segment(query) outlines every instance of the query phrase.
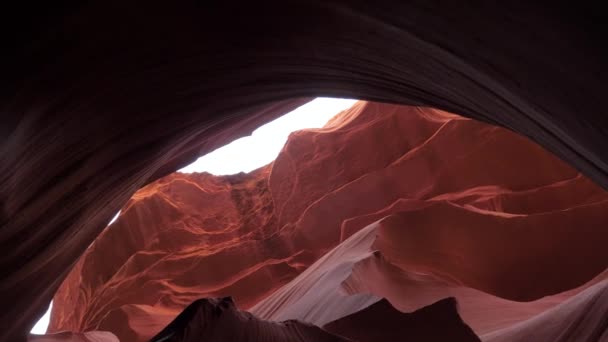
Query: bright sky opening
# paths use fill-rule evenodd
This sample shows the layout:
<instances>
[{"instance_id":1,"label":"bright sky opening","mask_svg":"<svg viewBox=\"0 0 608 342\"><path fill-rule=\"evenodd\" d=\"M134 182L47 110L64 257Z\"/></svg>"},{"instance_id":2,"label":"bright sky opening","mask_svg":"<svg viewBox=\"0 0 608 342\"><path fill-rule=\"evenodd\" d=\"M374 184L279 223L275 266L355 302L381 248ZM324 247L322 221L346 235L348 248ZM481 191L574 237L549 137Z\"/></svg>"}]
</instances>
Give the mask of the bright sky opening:
<instances>
[{"instance_id":1,"label":"bright sky opening","mask_svg":"<svg viewBox=\"0 0 608 342\"><path fill-rule=\"evenodd\" d=\"M30 332L30 333L35 334L45 334L47 330L47 328L49 324L51 308L52 308L52 302L51 302L47 311L46 312L35 325Z\"/></svg>"},{"instance_id":2,"label":"bright sky opening","mask_svg":"<svg viewBox=\"0 0 608 342\"><path fill-rule=\"evenodd\" d=\"M307 128L319 128L324 126L328 120L340 112L351 107L357 100L328 98L318 98L257 129L249 136L243 137L208 154L201 157L193 163L179 170L181 173L206 172L216 175L222 175L235 174L241 172L249 172L268 164L276 158L291 132Z\"/></svg>"},{"instance_id":3,"label":"bright sky opening","mask_svg":"<svg viewBox=\"0 0 608 342\"><path fill-rule=\"evenodd\" d=\"M235 174L241 172L249 172L268 164L276 158L286 141L290 133L294 131L309 128L321 128L333 117L340 112L351 107L358 100L327 98L317 98L308 103L257 129L249 136L241 138L210 153L201 157L193 163L178 171L183 173L206 172L216 175L222 175ZM49 323L52 301L47 311L31 330L31 334L45 334ZM117 219L120 212L114 216L109 225Z\"/></svg>"}]
</instances>

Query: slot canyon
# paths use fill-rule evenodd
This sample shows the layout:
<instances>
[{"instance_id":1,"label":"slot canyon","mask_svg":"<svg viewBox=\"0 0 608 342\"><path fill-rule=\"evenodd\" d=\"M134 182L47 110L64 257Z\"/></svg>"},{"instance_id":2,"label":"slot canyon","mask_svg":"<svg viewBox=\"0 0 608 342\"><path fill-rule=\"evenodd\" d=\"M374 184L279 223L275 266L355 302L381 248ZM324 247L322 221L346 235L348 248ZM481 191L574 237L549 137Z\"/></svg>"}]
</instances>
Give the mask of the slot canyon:
<instances>
[{"instance_id":1,"label":"slot canyon","mask_svg":"<svg viewBox=\"0 0 608 342\"><path fill-rule=\"evenodd\" d=\"M473 1L457 5L425 1L305 1L136 3L113 1L62 2L10 12L14 33L7 38L0 87L0 265L2 342L279 341L608 341L608 122L603 105L607 73L601 14L587 2L571 6ZM200 157L321 96L361 99L320 127L292 132L274 161L250 172L227 175L177 171ZM50 322L45 335L29 333L52 299Z\"/></svg>"}]
</instances>

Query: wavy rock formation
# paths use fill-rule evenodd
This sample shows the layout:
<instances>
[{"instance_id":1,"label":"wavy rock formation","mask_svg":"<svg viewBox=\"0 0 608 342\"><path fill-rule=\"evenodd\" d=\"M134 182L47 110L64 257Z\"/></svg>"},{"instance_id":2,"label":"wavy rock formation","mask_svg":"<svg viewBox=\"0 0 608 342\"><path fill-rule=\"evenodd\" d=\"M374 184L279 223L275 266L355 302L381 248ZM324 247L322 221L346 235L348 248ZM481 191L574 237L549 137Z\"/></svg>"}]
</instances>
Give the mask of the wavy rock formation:
<instances>
[{"instance_id":1,"label":"wavy rock formation","mask_svg":"<svg viewBox=\"0 0 608 342\"><path fill-rule=\"evenodd\" d=\"M608 264L608 253L603 245L608 233L603 229L608 219L608 194L572 168L527 139L512 132L434 109L361 102L331 120L324 128L293 133L274 163L251 173L218 177L205 174L172 174L139 190L123 208L116 222L107 227L83 255L55 295L50 331L69 330L73 331L108 330L126 342L150 339L191 303L200 298L232 296L238 306L265 320L278 321L295 319L320 326L362 310L384 297L401 312L412 312L451 296L457 298L463 319L477 334L486 334L522 322L558 304L601 279Z\"/></svg>"},{"instance_id":2,"label":"wavy rock formation","mask_svg":"<svg viewBox=\"0 0 608 342\"><path fill-rule=\"evenodd\" d=\"M124 341L146 340L163 327L187 305L200 297L215 297L233 294L241 306L246 307L297 275L312 259L306 252L292 255L284 237L276 236L271 200L266 184L268 167L247 175L216 177L206 174L191 175L173 174L141 190L126 205L117 221L106 230L86 252L55 297L66 314L52 315L50 329L85 331L97 326L112 330ZM69 303L79 305L73 310L67 310ZM98 255L107 255L102 260Z\"/></svg>"},{"instance_id":3,"label":"wavy rock formation","mask_svg":"<svg viewBox=\"0 0 608 342\"><path fill-rule=\"evenodd\" d=\"M557 306L546 311L526 321L484 336L484 341L493 342L522 341L526 340L563 342L572 341L608 341L608 335L608 281L602 281Z\"/></svg>"},{"instance_id":4,"label":"wavy rock formation","mask_svg":"<svg viewBox=\"0 0 608 342\"><path fill-rule=\"evenodd\" d=\"M603 12L586 2L545 4L502 2L488 6L485 1L473 0L464 6L441 2L381 0L372 2L356 0L307 1L217 2L203 7L199 1L128 3L116 0L66 1L6 11L0 87L0 248L1 290L0 340L22 342L76 262L121 207L141 187L185 165L224 137L241 135L244 124L267 121L276 114L277 102L304 96L334 96L434 107L504 126L529 137L568 162L603 186L608 188L608 123L604 103L607 78Z\"/></svg>"},{"instance_id":5,"label":"wavy rock formation","mask_svg":"<svg viewBox=\"0 0 608 342\"><path fill-rule=\"evenodd\" d=\"M458 299L460 315L478 334L501 329L530 318L560 303L608 277L608 272L603 272L580 287L555 295L528 302L509 301L465 286L462 278L468 274L455 275L448 273L449 263L442 267L429 268L431 263L423 258L412 258L408 248L401 248L402 241L411 234L401 220L402 216L423 215L430 218L442 217L433 209L445 207L443 203L432 204L410 201L410 210L391 215L364 228L343 242L312 265L295 279L253 307L250 311L263 319L276 320L297 319L307 321L321 326L345 314L350 314L376 303L383 297L402 312L410 312L450 296ZM451 218L455 228L473 226L484 227L484 216L489 213L483 212L477 219L478 223ZM433 240L415 241L422 246L416 248L432 251L441 256L441 252ZM488 240L481 238L473 242L473 247L488 247ZM523 259L517 267L522 268L536 261ZM458 260L458 252L455 248L448 258ZM514 241L503 240L503 244L514 246L521 240ZM517 223L512 223L506 230L517 229ZM553 330L568 329L560 325ZM540 280L532 277L532 283ZM420 229L430 229L426 225Z\"/></svg>"}]
</instances>

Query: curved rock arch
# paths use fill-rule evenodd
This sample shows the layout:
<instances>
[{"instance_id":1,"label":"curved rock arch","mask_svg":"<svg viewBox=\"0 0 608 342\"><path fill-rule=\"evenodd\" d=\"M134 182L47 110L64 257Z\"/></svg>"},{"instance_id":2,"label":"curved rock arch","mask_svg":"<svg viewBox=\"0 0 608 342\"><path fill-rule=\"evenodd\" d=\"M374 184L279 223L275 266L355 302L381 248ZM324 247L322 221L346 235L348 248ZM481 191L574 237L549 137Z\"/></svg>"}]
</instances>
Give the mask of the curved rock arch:
<instances>
[{"instance_id":1,"label":"curved rock arch","mask_svg":"<svg viewBox=\"0 0 608 342\"><path fill-rule=\"evenodd\" d=\"M36 20L43 24L18 35L3 67L6 77L1 87L0 201L2 205L0 235L3 303L1 340L22 339L75 261L132 193L145 184L168 173L198 156L299 105L309 96L338 96L405 104L427 105L504 126L524 134L571 163L605 188L608 184L607 122L601 108L606 82L602 41L588 30L594 25L589 8L568 9L529 4L486 4L480 0L447 7L425 1L402 2L385 0L370 3L366 1L267 1L262 4L208 4L196 2L127 4L117 1L92 1L51 18L23 17L25 25Z\"/></svg>"}]
</instances>

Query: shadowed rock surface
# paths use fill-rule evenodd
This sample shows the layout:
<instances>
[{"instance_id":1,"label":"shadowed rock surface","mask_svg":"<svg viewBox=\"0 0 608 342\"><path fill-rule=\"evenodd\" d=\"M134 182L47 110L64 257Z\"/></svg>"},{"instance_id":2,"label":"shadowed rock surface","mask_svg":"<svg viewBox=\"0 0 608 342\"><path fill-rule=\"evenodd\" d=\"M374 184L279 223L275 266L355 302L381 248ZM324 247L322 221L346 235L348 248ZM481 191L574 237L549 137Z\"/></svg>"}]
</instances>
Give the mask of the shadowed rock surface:
<instances>
[{"instance_id":1,"label":"shadowed rock surface","mask_svg":"<svg viewBox=\"0 0 608 342\"><path fill-rule=\"evenodd\" d=\"M152 338L150 342L162 342L166 341L187 342L207 341L212 342L235 341L257 341L280 342L284 341L305 342L311 341L330 342L350 341L347 339L341 338L314 326L295 321L277 322L270 322L257 319L249 313L238 310L231 299L227 297L219 299L199 299L191 304L181 313L164 329L157 335Z\"/></svg>"},{"instance_id":2,"label":"shadowed rock surface","mask_svg":"<svg viewBox=\"0 0 608 342\"><path fill-rule=\"evenodd\" d=\"M608 188L608 117L604 114L606 81L605 12L586 2L569 3L503 2L490 5L480 0L461 3L343 0L290 2L271 0L260 3L223 2L204 5L199 1L128 3L115 0L71 1L33 6L24 3L22 11L5 11L0 90L0 259L1 325L0 340L22 341L79 258L116 213L139 188L185 165L223 139L244 134L247 124L266 122L277 114L277 101L313 96L337 96L404 104L430 106L507 127L533 139L603 186Z\"/></svg>"},{"instance_id":3,"label":"shadowed rock surface","mask_svg":"<svg viewBox=\"0 0 608 342\"><path fill-rule=\"evenodd\" d=\"M457 304L454 298L446 298L409 314L405 314L394 309L388 301L382 300L370 306L363 310L329 323L323 327L328 331L361 342L388 341L410 340L415 341L451 341L458 342L481 341L475 334L460 318L457 311Z\"/></svg>"},{"instance_id":4,"label":"shadowed rock surface","mask_svg":"<svg viewBox=\"0 0 608 342\"><path fill-rule=\"evenodd\" d=\"M374 341L410 340L433 341L480 341L470 328L464 324L458 315L454 298L445 299L415 312L406 314L396 310L386 301L381 301L353 314L327 324L323 329L297 321L273 322L261 320L247 312L239 311L229 297L220 299L199 299L188 306L163 330L151 339L151 342L178 341L189 342L202 341L295 341L309 342L326 341L357 341L361 342ZM439 325L443 329L436 329Z\"/></svg>"}]
</instances>

